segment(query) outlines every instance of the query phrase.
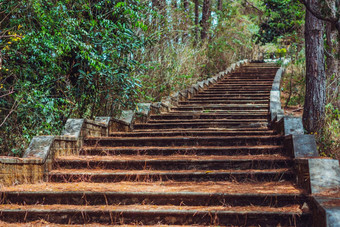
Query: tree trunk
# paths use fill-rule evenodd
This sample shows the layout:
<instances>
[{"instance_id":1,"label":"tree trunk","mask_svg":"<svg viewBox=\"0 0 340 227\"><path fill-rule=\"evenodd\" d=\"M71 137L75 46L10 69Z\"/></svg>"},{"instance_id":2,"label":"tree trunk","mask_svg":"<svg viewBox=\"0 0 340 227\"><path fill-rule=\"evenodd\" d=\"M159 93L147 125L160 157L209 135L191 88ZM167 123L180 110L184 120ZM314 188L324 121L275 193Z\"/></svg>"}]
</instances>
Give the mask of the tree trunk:
<instances>
[{"instance_id":1,"label":"tree trunk","mask_svg":"<svg viewBox=\"0 0 340 227\"><path fill-rule=\"evenodd\" d=\"M183 7L185 11L186 13L189 7L189 3L188 0L183 0Z\"/></svg>"},{"instance_id":2,"label":"tree trunk","mask_svg":"<svg viewBox=\"0 0 340 227\"><path fill-rule=\"evenodd\" d=\"M210 0L204 0L203 4L202 13L202 19L201 24L202 28L201 35L201 39L203 40L207 38L207 34L209 27L209 21L208 23L210 16L211 13L210 8Z\"/></svg>"},{"instance_id":3,"label":"tree trunk","mask_svg":"<svg viewBox=\"0 0 340 227\"><path fill-rule=\"evenodd\" d=\"M188 0L183 0L184 17L184 29L182 37L182 42L184 43L186 40L188 36L188 32L189 20L189 4Z\"/></svg>"},{"instance_id":4,"label":"tree trunk","mask_svg":"<svg viewBox=\"0 0 340 227\"><path fill-rule=\"evenodd\" d=\"M195 8L194 7L195 17L194 21L195 23L195 42L197 45L198 41L199 27L199 2L198 0L194 0Z\"/></svg>"},{"instance_id":5,"label":"tree trunk","mask_svg":"<svg viewBox=\"0 0 340 227\"><path fill-rule=\"evenodd\" d=\"M326 44L327 42L326 51L326 73L328 93L328 98L327 102L333 102L338 97L339 93L338 86L340 74L339 73L339 69L340 61L337 55L340 53L338 38L338 33L337 31L331 23L327 23L326 26Z\"/></svg>"},{"instance_id":6,"label":"tree trunk","mask_svg":"<svg viewBox=\"0 0 340 227\"><path fill-rule=\"evenodd\" d=\"M340 108L339 101L337 104L337 97L339 97L339 90L338 86L340 77L339 71L340 63L340 59L338 55L340 54L340 47L338 39L340 36L335 26L332 23L328 22L326 24L326 41L327 45L325 51L326 49L326 67L327 89L327 98L328 98L327 102L331 102ZM334 18L337 16L336 0L327 1L331 16Z\"/></svg>"},{"instance_id":7,"label":"tree trunk","mask_svg":"<svg viewBox=\"0 0 340 227\"><path fill-rule=\"evenodd\" d=\"M176 9L177 7L177 0L173 0L172 3L172 7Z\"/></svg>"},{"instance_id":8,"label":"tree trunk","mask_svg":"<svg viewBox=\"0 0 340 227\"><path fill-rule=\"evenodd\" d=\"M309 132L319 132L322 128L324 121L325 114L326 92L325 62L324 59L324 42L323 38L324 30L324 23L320 20L315 17L306 9L305 37L306 57L306 92L303 116L303 121L305 129ZM318 0L309 0L309 3L313 9L318 7Z\"/></svg>"},{"instance_id":9,"label":"tree trunk","mask_svg":"<svg viewBox=\"0 0 340 227\"><path fill-rule=\"evenodd\" d=\"M218 0L218 3L217 7L218 11L222 11L223 7L223 0Z\"/></svg>"},{"instance_id":10,"label":"tree trunk","mask_svg":"<svg viewBox=\"0 0 340 227\"><path fill-rule=\"evenodd\" d=\"M159 8L159 0L152 0L152 7L155 8Z\"/></svg>"}]
</instances>

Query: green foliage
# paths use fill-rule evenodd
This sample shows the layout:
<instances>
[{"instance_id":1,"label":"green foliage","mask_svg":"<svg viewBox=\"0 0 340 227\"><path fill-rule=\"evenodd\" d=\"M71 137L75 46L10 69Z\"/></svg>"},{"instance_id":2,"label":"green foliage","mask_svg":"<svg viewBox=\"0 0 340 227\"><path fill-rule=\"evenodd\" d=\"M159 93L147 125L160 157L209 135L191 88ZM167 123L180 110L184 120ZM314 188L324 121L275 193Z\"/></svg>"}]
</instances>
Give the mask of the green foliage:
<instances>
[{"instance_id":1,"label":"green foliage","mask_svg":"<svg viewBox=\"0 0 340 227\"><path fill-rule=\"evenodd\" d=\"M340 110L336 107L330 103L326 105L326 113L325 126L322 131L321 135L317 135L317 139L319 150L321 155L326 156L331 156L329 157L340 159Z\"/></svg>"},{"instance_id":2,"label":"green foliage","mask_svg":"<svg viewBox=\"0 0 340 227\"><path fill-rule=\"evenodd\" d=\"M261 23L259 33L255 37L257 42L263 44L273 42L277 42L281 38L288 35L290 40L292 41L299 38L298 36L300 28L304 23L304 7L298 1L292 0L264 0L261 5L265 8L264 15L264 19Z\"/></svg>"},{"instance_id":3,"label":"green foliage","mask_svg":"<svg viewBox=\"0 0 340 227\"><path fill-rule=\"evenodd\" d=\"M136 89L139 85L131 74L143 71L143 65L136 61L133 54L137 50L146 46L149 40L145 33L148 28L141 21L144 15L137 13L145 8L139 1L119 2L104 0L96 1L92 3L84 0L68 1L23 0L19 2L1 0L0 9L4 15L8 15L2 26L7 30L2 32L6 38L1 40L0 47L3 64L1 71L1 84L4 84L3 94L13 89L13 93L0 100L1 117L9 115L11 120L5 122L0 132L4 141L13 141L10 134L21 132L24 139L21 144L38 134L50 134L57 133L68 117L92 117L96 115L111 115L119 108L127 108L133 104L136 96ZM17 149L17 143L3 144L7 148Z\"/></svg>"},{"instance_id":4,"label":"green foliage","mask_svg":"<svg viewBox=\"0 0 340 227\"><path fill-rule=\"evenodd\" d=\"M257 22L260 16L240 0L224 2L223 11L216 10L217 4L212 4L208 39L203 40L195 40L194 3L189 1L188 8L184 9L182 4L177 4L177 9L167 1L164 7L152 8L150 2L145 0L127 0L123 1L101 0L90 1L84 0L64 0L58 1L36 0L0 0L0 18L5 18L1 20L0 41L0 149L3 154L20 155L34 135L59 134L67 118L90 118L101 115L111 116L123 109L131 108L136 102L157 101L173 92L183 89L196 82L225 69L231 63L244 58L251 58L253 42L251 38L259 29Z\"/></svg>"}]
</instances>

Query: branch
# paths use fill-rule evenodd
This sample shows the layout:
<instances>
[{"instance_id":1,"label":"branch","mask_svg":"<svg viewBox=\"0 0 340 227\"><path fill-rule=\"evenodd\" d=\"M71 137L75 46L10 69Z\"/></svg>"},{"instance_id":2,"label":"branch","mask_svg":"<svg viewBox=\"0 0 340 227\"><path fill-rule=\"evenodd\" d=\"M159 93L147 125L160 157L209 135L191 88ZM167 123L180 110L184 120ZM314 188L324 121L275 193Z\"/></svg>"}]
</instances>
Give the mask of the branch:
<instances>
[{"instance_id":1,"label":"branch","mask_svg":"<svg viewBox=\"0 0 340 227\"><path fill-rule=\"evenodd\" d=\"M245 0L245 4L246 3L259 12L259 13L263 14L264 13L261 9L257 8L254 4L246 0Z\"/></svg>"},{"instance_id":2,"label":"branch","mask_svg":"<svg viewBox=\"0 0 340 227\"><path fill-rule=\"evenodd\" d=\"M317 11L316 11L313 9L311 7L306 1L307 0L298 0L303 4L304 4L308 11L313 14L313 16L321 20L331 22L333 24L337 22L339 20L336 18L330 17L326 17L321 14L321 12Z\"/></svg>"},{"instance_id":3,"label":"branch","mask_svg":"<svg viewBox=\"0 0 340 227\"><path fill-rule=\"evenodd\" d=\"M333 26L334 25L337 29L340 34L340 18L330 17L326 17L321 14L321 12L317 11L316 11L313 9L311 7L307 2L306 0L298 0L303 4L304 4L306 8L309 12L313 14L313 16L321 20L330 22Z\"/></svg>"},{"instance_id":4,"label":"branch","mask_svg":"<svg viewBox=\"0 0 340 227\"><path fill-rule=\"evenodd\" d=\"M17 110L17 108L19 105L22 99L18 102L16 101L13 105L10 111L6 117L5 117L3 121L0 125L0 129L2 127L7 120L9 116L13 113L16 108Z\"/></svg>"},{"instance_id":5,"label":"branch","mask_svg":"<svg viewBox=\"0 0 340 227\"><path fill-rule=\"evenodd\" d=\"M12 90L5 94L0 96L0 98L2 98L6 96L10 95L14 93L14 89L12 87Z\"/></svg>"}]
</instances>

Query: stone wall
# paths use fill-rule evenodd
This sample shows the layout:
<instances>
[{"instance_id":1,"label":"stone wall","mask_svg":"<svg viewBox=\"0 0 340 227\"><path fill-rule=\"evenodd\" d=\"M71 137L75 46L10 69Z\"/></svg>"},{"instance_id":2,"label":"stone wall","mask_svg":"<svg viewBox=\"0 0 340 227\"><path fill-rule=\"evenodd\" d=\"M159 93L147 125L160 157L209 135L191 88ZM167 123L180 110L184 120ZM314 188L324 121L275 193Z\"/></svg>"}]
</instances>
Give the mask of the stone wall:
<instances>
[{"instance_id":1,"label":"stone wall","mask_svg":"<svg viewBox=\"0 0 340 227\"><path fill-rule=\"evenodd\" d=\"M283 65L278 71L275 77L272 88L270 98L270 106L271 126L279 133L284 136L284 146L287 154L294 158L295 162L295 171L297 174L297 182L311 197L309 205L313 213L313 227L331 227L340 226L340 168L339 161L323 157L319 157L314 135L305 135L301 117L284 116L284 112L281 108L280 97L280 86L281 78L285 69Z\"/></svg>"}]
</instances>

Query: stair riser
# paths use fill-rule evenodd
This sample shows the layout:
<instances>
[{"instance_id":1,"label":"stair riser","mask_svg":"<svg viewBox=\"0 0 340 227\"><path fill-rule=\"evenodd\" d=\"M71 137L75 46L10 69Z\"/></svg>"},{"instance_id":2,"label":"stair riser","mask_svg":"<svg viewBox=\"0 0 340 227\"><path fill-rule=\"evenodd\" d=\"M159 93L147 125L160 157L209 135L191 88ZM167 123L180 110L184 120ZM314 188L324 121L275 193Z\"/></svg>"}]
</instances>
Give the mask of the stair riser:
<instances>
[{"instance_id":1,"label":"stair riser","mask_svg":"<svg viewBox=\"0 0 340 227\"><path fill-rule=\"evenodd\" d=\"M245 95L260 94L264 95L265 94L269 95L271 89L268 88L268 90L260 90L254 89L250 90L244 89L237 89L228 88L224 89L213 89L205 90L198 94L229 94L238 95L243 94Z\"/></svg>"},{"instance_id":2,"label":"stair riser","mask_svg":"<svg viewBox=\"0 0 340 227\"><path fill-rule=\"evenodd\" d=\"M253 100L239 101L238 100L232 101L214 100L210 100L205 101L191 101L185 102L187 101L179 102L179 105L185 105L200 104L204 105L209 104L268 104L268 100L254 101Z\"/></svg>"},{"instance_id":3,"label":"stair riser","mask_svg":"<svg viewBox=\"0 0 340 227\"><path fill-rule=\"evenodd\" d=\"M222 106L210 107L209 106L205 107L188 107L182 106L183 107L178 107L170 108L174 111L202 111L211 112L220 110L227 111L241 110L243 111L252 110L259 111L263 111L264 113L268 111L268 105L264 107L262 106L249 106L245 107L237 106L230 107L226 106Z\"/></svg>"},{"instance_id":4,"label":"stair riser","mask_svg":"<svg viewBox=\"0 0 340 227\"><path fill-rule=\"evenodd\" d=\"M123 162L117 161L108 162L92 161L84 162L68 161L60 161L56 162L54 168L56 169L60 168L61 169L113 169L136 170L196 170L212 170L235 169L245 170L248 169L266 169L287 168L293 165L292 161L285 160L281 161L266 160L244 161L198 161L194 162L186 161L139 161L127 161Z\"/></svg>"},{"instance_id":5,"label":"stair riser","mask_svg":"<svg viewBox=\"0 0 340 227\"><path fill-rule=\"evenodd\" d=\"M256 155L261 154L283 154L283 148L271 149L224 149L201 149L197 148L189 149L170 149L172 148L162 150L156 149L149 149L151 148L145 149L142 148L137 150L125 149L108 149L104 151L100 149L82 150L80 151L80 155L97 155L101 156L112 155L162 155L166 156L171 155L200 155L204 156L211 155L228 155L232 156L237 155L245 155L252 154Z\"/></svg>"},{"instance_id":6,"label":"stair riser","mask_svg":"<svg viewBox=\"0 0 340 227\"><path fill-rule=\"evenodd\" d=\"M262 123L247 123L249 124L234 122L236 123L228 122L222 122L224 123L218 122L220 123L180 123L174 124L176 123L159 124L153 123L155 124L138 124L134 125L134 129L138 130L141 129L173 129L180 128L201 129L213 128L217 129L220 128L222 129L231 128L235 129L240 128L240 129L245 128L251 128L253 129L264 128L268 125L266 123L260 124Z\"/></svg>"},{"instance_id":7,"label":"stair riser","mask_svg":"<svg viewBox=\"0 0 340 227\"><path fill-rule=\"evenodd\" d=\"M11 212L1 211L0 218L7 222L27 222L41 220L45 220L52 223L67 224L83 224L90 223L113 224L122 225L120 224L147 225L156 225L160 223L164 224L181 225L233 225L242 226L246 225L261 226L292 226L296 225L301 226L310 226L309 221L309 216L305 215L301 217L297 215L285 214L274 214L256 213L252 214L232 213L221 214L221 212L199 212L195 211L191 212L183 212L175 213L174 211L164 212L150 212L146 211L140 212L133 211L125 212L121 210L106 211L73 211L71 210L63 212L50 211L50 212L45 211L29 212L19 210L15 212Z\"/></svg>"},{"instance_id":8,"label":"stair riser","mask_svg":"<svg viewBox=\"0 0 340 227\"><path fill-rule=\"evenodd\" d=\"M214 124L218 125L223 124L227 124L246 125L260 125L264 126L268 124L267 120L263 119L264 120L256 119L190 119L188 120L150 120L149 119L148 124Z\"/></svg>"},{"instance_id":9,"label":"stair riser","mask_svg":"<svg viewBox=\"0 0 340 227\"><path fill-rule=\"evenodd\" d=\"M4 204L34 205L37 204L51 205L55 204L72 205L86 205L90 206L99 205L132 205L136 204L155 205L170 205L203 206L264 206L281 207L294 204L300 204L302 205L306 198L302 196L261 194L255 195L238 195L216 194L192 194L184 193L172 194L168 193L150 194L142 192L138 193L109 192L103 193L81 192L67 193L7 193L2 199Z\"/></svg>"},{"instance_id":10,"label":"stair riser","mask_svg":"<svg viewBox=\"0 0 340 227\"><path fill-rule=\"evenodd\" d=\"M270 131L266 132L267 131L262 131L256 132L257 131L252 131L246 132L248 131L234 132L189 132L182 131L178 132L168 132L170 133L163 132L159 132L159 133L155 132L149 133L151 132L140 133L120 134L110 134L110 137L154 137L175 136L190 136L194 137L205 136L217 136L221 137L228 136L241 136L239 135L246 136L246 135L253 136L257 136L261 135L265 136L274 135L274 132Z\"/></svg>"},{"instance_id":11,"label":"stair riser","mask_svg":"<svg viewBox=\"0 0 340 227\"><path fill-rule=\"evenodd\" d=\"M226 138L219 138L217 137L213 139L191 138L189 137L185 139L180 138L176 139L175 138L156 140L151 139L153 138L147 139L145 138L140 141L137 137L136 140L123 140L115 141L114 139L108 140L85 140L84 143L85 146L102 146L106 147L129 146L138 146L136 147L145 146L159 146L163 147L176 146L215 146L213 147L220 146L241 146L264 145L280 145L281 141L281 138L260 138L262 137L254 138L247 138L243 139L239 138L239 139L234 138L230 139Z\"/></svg>"},{"instance_id":12,"label":"stair riser","mask_svg":"<svg viewBox=\"0 0 340 227\"><path fill-rule=\"evenodd\" d=\"M293 180L295 175L290 172L285 173L268 173L246 174L240 173L235 174L225 173L218 173L220 174L211 173L183 174L175 174L171 173L157 174L152 174L148 173L144 174L130 174L126 173L122 174L108 174L98 175L76 174L49 174L49 182L93 182L100 183L128 181L139 182L162 181L192 181L196 182L217 181L227 181L250 182L265 182L283 180Z\"/></svg>"},{"instance_id":13,"label":"stair riser","mask_svg":"<svg viewBox=\"0 0 340 227\"><path fill-rule=\"evenodd\" d=\"M268 92L269 89L269 92L272 86L267 86L269 85L258 87L243 85L237 85L227 84L229 85L219 86L213 86L213 85L207 88L200 92L200 94L205 92L214 91L231 91L235 94L241 93L239 91L241 90L245 92L254 93L264 93ZM254 83L256 83L255 81Z\"/></svg>"},{"instance_id":14,"label":"stair riser","mask_svg":"<svg viewBox=\"0 0 340 227\"><path fill-rule=\"evenodd\" d=\"M227 115L217 115L219 114L213 115L215 114L207 115L201 115L197 114L196 116L194 115L186 115L182 114L184 115L154 115L150 116L150 120L167 120L186 119L200 119L204 120L209 119L252 119L267 120L269 116L270 115L231 115L233 114Z\"/></svg>"},{"instance_id":15,"label":"stair riser","mask_svg":"<svg viewBox=\"0 0 340 227\"><path fill-rule=\"evenodd\" d=\"M233 101L249 102L247 101L251 102L253 100L267 101L270 99L267 97L263 98L251 97L239 96L241 97L228 97L222 98L224 97L219 97L201 98L192 98L188 101L195 101L193 102L200 101L204 102L211 101Z\"/></svg>"},{"instance_id":16,"label":"stair riser","mask_svg":"<svg viewBox=\"0 0 340 227\"><path fill-rule=\"evenodd\" d=\"M269 99L269 93L265 94L243 94L239 93L241 94L218 94L220 95L212 94L198 94L194 96L194 99L209 98L216 98L237 99L241 98L244 99L252 99L256 98L261 99Z\"/></svg>"}]
</instances>

